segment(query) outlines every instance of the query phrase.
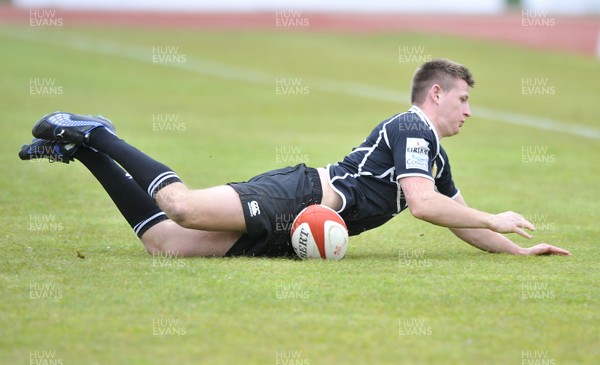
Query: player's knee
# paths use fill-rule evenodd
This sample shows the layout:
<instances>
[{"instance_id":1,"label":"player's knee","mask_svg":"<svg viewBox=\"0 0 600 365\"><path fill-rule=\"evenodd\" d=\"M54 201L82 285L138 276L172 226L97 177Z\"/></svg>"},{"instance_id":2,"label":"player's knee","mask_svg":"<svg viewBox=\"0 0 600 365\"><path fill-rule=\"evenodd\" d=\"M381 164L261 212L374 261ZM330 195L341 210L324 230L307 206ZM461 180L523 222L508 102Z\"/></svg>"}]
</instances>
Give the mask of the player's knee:
<instances>
[{"instance_id":1,"label":"player's knee","mask_svg":"<svg viewBox=\"0 0 600 365\"><path fill-rule=\"evenodd\" d=\"M179 225L190 229L193 223L192 212L187 196L186 191L179 190L174 192L171 194L163 194L160 198L159 204L161 208L171 220L175 222Z\"/></svg>"},{"instance_id":2,"label":"player's knee","mask_svg":"<svg viewBox=\"0 0 600 365\"><path fill-rule=\"evenodd\" d=\"M167 213L169 218L179 225L185 228L195 228L195 222L192 211L189 205L184 201L180 201L173 205L171 210Z\"/></svg>"}]
</instances>

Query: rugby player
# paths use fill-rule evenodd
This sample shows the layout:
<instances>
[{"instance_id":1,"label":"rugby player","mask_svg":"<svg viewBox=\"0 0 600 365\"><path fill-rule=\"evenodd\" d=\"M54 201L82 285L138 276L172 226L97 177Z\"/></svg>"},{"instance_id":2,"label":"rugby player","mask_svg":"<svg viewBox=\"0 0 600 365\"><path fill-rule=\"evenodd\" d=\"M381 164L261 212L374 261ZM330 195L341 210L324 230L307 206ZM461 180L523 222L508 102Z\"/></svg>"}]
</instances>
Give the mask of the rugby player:
<instances>
[{"instance_id":1,"label":"rugby player","mask_svg":"<svg viewBox=\"0 0 600 365\"><path fill-rule=\"evenodd\" d=\"M294 256L288 227L282 230L278 217L294 216L310 204L322 204L336 210L346 222L351 236L382 225L407 208L414 217L439 226L448 227L456 236L472 246L488 252L527 255L555 254L570 255L567 250L544 243L522 248L504 234L514 233L530 239L535 226L521 215L510 211L493 214L470 208L453 181L449 158L440 143L441 139L458 134L471 114L468 89L476 84L471 73L465 66L443 59L435 59L420 66L412 77L411 108L379 123L359 146L338 163L319 168L312 168L302 164L266 172L245 182L234 182L205 189L195 190L188 188L176 173L118 137L111 122L104 118L57 112L45 116L33 126L34 141L19 152L20 159L46 158L67 163L75 159L83 163L98 180L150 253L188 256Z\"/></svg>"}]
</instances>

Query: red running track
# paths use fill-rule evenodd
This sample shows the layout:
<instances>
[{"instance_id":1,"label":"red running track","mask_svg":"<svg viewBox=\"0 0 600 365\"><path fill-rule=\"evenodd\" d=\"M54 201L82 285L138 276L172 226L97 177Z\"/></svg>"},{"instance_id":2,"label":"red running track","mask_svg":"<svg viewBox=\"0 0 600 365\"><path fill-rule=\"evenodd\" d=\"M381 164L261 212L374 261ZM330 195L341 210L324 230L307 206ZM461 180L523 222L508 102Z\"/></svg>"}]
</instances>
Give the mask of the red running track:
<instances>
[{"instance_id":1,"label":"red running track","mask_svg":"<svg viewBox=\"0 0 600 365\"><path fill-rule=\"evenodd\" d=\"M250 30L254 29L280 31L359 33L376 32L416 32L434 34L455 35L474 39L498 41L530 48L578 54L595 57L599 51L600 17L539 16L527 13L509 13L501 15L462 15L396 14L370 13L366 14L350 13L294 13L287 11L283 13L271 12L246 13L156 12L132 11L89 11L54 9L37 10L20 9L0 5L0 23L22 24L26 26L37 16L53 17L61 20L64 26L101 25L111 25L161 28L181 28L195 30ZM289 25L296 22L297 26Z\"/></svg>"}]
</instances>

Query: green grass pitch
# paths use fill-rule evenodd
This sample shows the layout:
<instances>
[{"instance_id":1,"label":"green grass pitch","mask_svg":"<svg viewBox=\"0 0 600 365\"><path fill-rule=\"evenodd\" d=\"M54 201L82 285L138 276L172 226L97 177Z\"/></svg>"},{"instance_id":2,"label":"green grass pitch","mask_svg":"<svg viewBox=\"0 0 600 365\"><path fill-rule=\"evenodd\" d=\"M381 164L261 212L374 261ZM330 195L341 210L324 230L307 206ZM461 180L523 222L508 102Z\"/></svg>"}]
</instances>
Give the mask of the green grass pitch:
<instances>
[{"instance_id":1,"label":"green grass pitch","mask_svg":"<svg viewBox=\"0 0 600 365\"><path fill-rule=\"evenodd\" d=\"M2 131L0 178L2 212L0 246L0 363L129 364L541 364L596 364L600 362L600 298L598 204L599 139L511 124L477 115L478 108L551 119L593 128L598 128L600 65L597 60L460 39L409 34L344 35L302 31L218 32L83 28L38 29L2 26L0 30L1 61L0 96ZM459 136L444 140L459 188L471 206L495 213L511 209L527 216L539 226L532 243L513 236L523 246L543 241L570 249L572 257L518 257L482 253L457 240L448 230L416 221L407 211L383 227L352 238L346 258L340 262L240 258L228 259L149 257L101 187L79 162L68 165L18 161L19 146L30 141L30 128L41 115L56 110L101 114L114 120L119 135L177 171L188 185L198 188L246 179L260 172L298 162L319 166L338 161L362 140L377 122L406 109L411 73L420 64L399 56L410 45L415 58L445 57L469 65L478 83L470 94L474 113Z\"/></svg>"}]
</instances>

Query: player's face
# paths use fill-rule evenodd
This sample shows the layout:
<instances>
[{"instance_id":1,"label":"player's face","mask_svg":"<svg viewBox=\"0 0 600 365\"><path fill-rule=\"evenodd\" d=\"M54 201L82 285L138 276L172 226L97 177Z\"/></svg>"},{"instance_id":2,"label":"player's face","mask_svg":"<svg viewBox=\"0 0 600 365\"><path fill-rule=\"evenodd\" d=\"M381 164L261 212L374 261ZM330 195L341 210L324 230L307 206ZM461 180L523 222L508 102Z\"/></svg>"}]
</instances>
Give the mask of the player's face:
<instances>
[{"instance_id":1,"label":"player's face","mask_svg":"<svg viewBox=\"0 0 600 365\"><path fill-rule=\"evenodd\" d=\"M441 90L438 108L438 117L441 136L442 137L450 136L458 134L465 121L471 114L469 103L469 86L463 79L456 79L452 87L447 90Z\"/></svg>"}]
</instances>

